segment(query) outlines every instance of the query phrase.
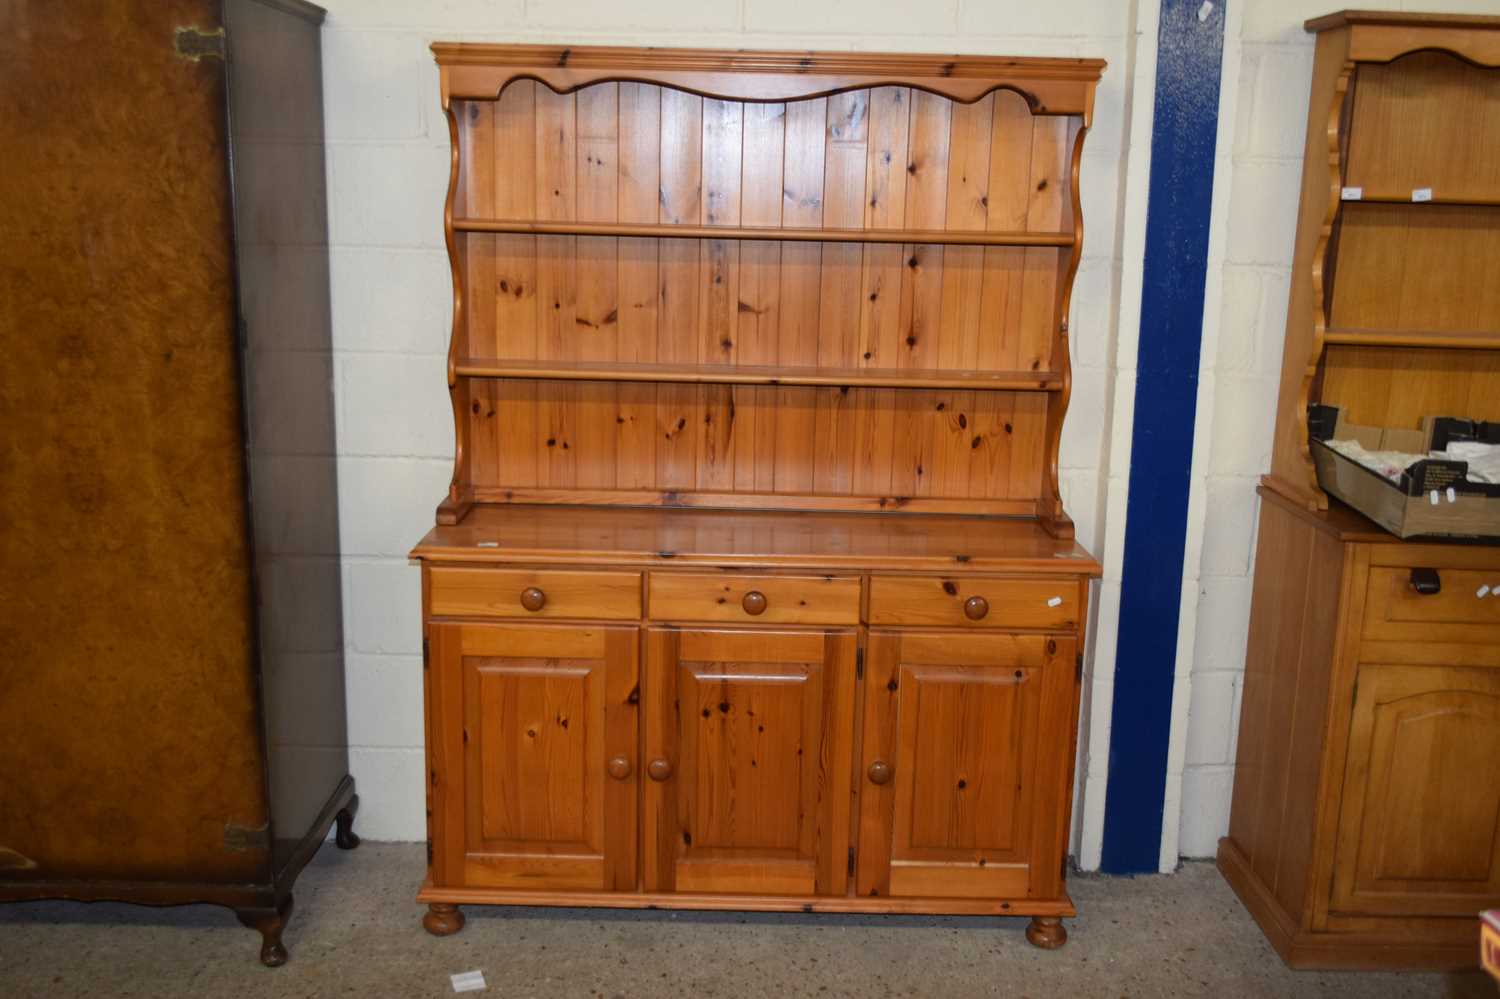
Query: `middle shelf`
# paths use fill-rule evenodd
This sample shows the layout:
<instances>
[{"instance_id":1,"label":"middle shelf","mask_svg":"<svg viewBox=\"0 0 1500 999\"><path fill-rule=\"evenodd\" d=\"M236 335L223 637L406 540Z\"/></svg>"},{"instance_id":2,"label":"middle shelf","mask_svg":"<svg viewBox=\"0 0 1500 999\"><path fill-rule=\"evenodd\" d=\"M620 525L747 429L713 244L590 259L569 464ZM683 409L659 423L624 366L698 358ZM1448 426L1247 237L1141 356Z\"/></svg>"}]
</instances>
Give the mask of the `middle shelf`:
<instances>
[{"instance_id":1,"label":"middle shelf","mask_svg":"<svg viewBox=\"0 0 1500 999\"><path fill-rule=\"evenodd\" d=\"M454 373L460 377L590 381L894 388L1011 391L1060 391L1065 385L1062 371L963 371L959 370L772 366L665 363L637 363L602 361L544 361L467 357L456 360Z\"/></svg>"},{"instance_id":2,"label":"middle shelf","mask_svg":"<svg viewBox=\"0 0 1500 999\"><path fill-rule=\"evenodd\" d=\"M912 230L904 229L759 227L647 223L621 223L464 218L452 219L452 230L459 232L514 234L743 240L761 241L952 245L1012 247L1072 247L1077 241L1077 234L1071 231Z\"/></svg>"}]
</instances>

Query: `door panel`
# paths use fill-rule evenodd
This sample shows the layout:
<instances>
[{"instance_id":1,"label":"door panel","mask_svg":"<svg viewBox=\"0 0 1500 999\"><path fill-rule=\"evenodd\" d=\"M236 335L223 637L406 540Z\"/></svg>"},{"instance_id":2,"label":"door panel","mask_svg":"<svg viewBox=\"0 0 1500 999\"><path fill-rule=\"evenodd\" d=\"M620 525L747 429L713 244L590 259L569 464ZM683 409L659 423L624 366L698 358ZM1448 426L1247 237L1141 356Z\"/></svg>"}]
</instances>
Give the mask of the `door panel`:
<instances>
[{"instance_id":1,"label":"door panel","mask_svg":"<svg viewBox=\"0 0 1500 999\"><path fill-rule=\"evenodd\" d=\"M860 895L948 897L1048 897L1059 893L1075 681L1075 642L1071 637L968 633L903 633L874 630L869 636L869 668L865 688L859 856L856 889Z\"/></svg>"},{"instance_id":2,"label":"door panel","mask_svg":"<svg viewBox=\"0 0 1500 999\"><path fill-rule=\"evenodd\" d=\"M1494 669L1361 664L1358 673L1335 867L1333 910L1349 913L1467 915L1500 902L1500 676Z\"/></svg>"},{"instance_id":3,"label":"door panel","mask_svg":"<svg viewBox=\"0 0 1500 999\"><path fill-rule=\"evenodd\" d=\"M429 626L430 743L434 748L434 774L451 775L446 785L434 781L434 830L443 840L443 870L433 872L444 885L549 890L633 890L635 886L637 691L637 631L634 627L445 624Z\"/></svg>"},{"instance_id":4,"label":"door panel","mask_svg":"<svg viewBox=\"0 0 1500 999\"><path fill-rule=\"evenodd\" d=\"M648 630L645 760L653 778L645 782L644 879L648 890L756 894L843 894L847 888L848 815L856 635L851 631L806 632L655 629Z\"/></svg>"}]
</instances>

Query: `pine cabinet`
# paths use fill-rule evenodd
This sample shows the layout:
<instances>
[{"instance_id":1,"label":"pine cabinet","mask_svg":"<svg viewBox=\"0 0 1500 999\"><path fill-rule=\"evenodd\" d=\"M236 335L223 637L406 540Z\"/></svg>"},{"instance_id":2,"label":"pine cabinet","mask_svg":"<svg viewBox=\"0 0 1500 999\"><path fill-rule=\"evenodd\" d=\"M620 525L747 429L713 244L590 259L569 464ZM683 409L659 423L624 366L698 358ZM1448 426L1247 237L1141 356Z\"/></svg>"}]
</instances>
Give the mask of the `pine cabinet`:
<instances>
[{"instance_id":1,"label":"pine cabinet","mask_svg":"<svg viewBox=\"0 0 1500 999\"><path fill-rule=\"evenodd\" d=\"M413 552L424 568L430 839L425 925L436 935L461 930L464 903L1029 915L1032 943L1059 947L1073 906L1063 880L1087 589L1101 566L1076 543L1058 479L1058 447L1071 390L1070 295L1084 244L1079 173L1101 60L435 43L453 152L443 223L454 283L447 383L455 427L454 473L431 530Z\"/></svg>"},{"instance_id":2,"label":"pine cabinet","mask_svg":"<svg viewBox=\"0 0 1500 999\"><path fill-rule=\"evenodd\" d=\"M1344 10L1306 23L1317 36L1276 425L1269 474L1264 477L1231 815L1217 858L1225 876L1288 965L1301 968L1464 967L1479 960L1477 912L1500 905L1500 577L1500 548L1435 537L1397 538L1323 490L1316 463L1320 407L1332 407L1354 424L1415 433L1427 417L1500 420L1500 301L1492 278L1500 219L1500 159L1474 153L1500 140L1500 16Z\"/></svg>"}]
</instances>

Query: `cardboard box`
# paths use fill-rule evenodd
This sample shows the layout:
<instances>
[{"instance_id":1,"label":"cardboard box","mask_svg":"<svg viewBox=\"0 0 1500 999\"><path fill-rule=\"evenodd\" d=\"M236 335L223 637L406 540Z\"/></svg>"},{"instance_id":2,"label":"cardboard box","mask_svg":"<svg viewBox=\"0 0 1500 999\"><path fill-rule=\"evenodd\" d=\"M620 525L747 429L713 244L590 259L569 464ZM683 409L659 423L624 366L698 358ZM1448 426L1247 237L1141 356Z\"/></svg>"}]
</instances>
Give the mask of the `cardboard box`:
<instances>
[{"instance_id":1,"label":"cardboard box","mask_svg":"<svg viewBox=\"0 0 1500 999\"><path fill-rule=\"evenodd\" d=\"M1500 425L1445 417L1426 417L1420 429L1360 426L1344 421L1337 407L1316 405L1309 406L1309 446L1321 487L1400 538L1500 539L1500 484L1468 482L1466 461L1423 458L1406 467L1399 484L1326 446L1329 440L1356 440L1368 450L1391 450L1419 454L1446 447L1447 442L1466 439L1500 444Z\"/></svg>"}]
</instances>

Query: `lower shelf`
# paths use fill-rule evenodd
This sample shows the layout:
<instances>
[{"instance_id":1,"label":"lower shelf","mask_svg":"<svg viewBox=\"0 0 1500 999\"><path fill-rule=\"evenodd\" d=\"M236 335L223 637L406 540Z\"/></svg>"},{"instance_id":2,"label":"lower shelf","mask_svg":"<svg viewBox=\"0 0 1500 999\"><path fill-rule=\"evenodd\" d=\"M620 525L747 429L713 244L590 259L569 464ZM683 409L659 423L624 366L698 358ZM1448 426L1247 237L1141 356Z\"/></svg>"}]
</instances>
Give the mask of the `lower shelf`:
<instances>
[{"instance_id":1,"label":"lower shelf","mask_svg":"<svg viewBox=\"0 0 1500 999\"><path fill-rule=\"evenodd\" d=\"M435 887L428 879L417 894L418 903L474 904L549 907L588 907L646 909L762 911L892 914L929 914L1068 917L1077 915L1071 898L1064 893L1060 898L1041 900L864 897L850 896L827 897L628 892L533 892Z\"/></svg>"}]
</instances>

